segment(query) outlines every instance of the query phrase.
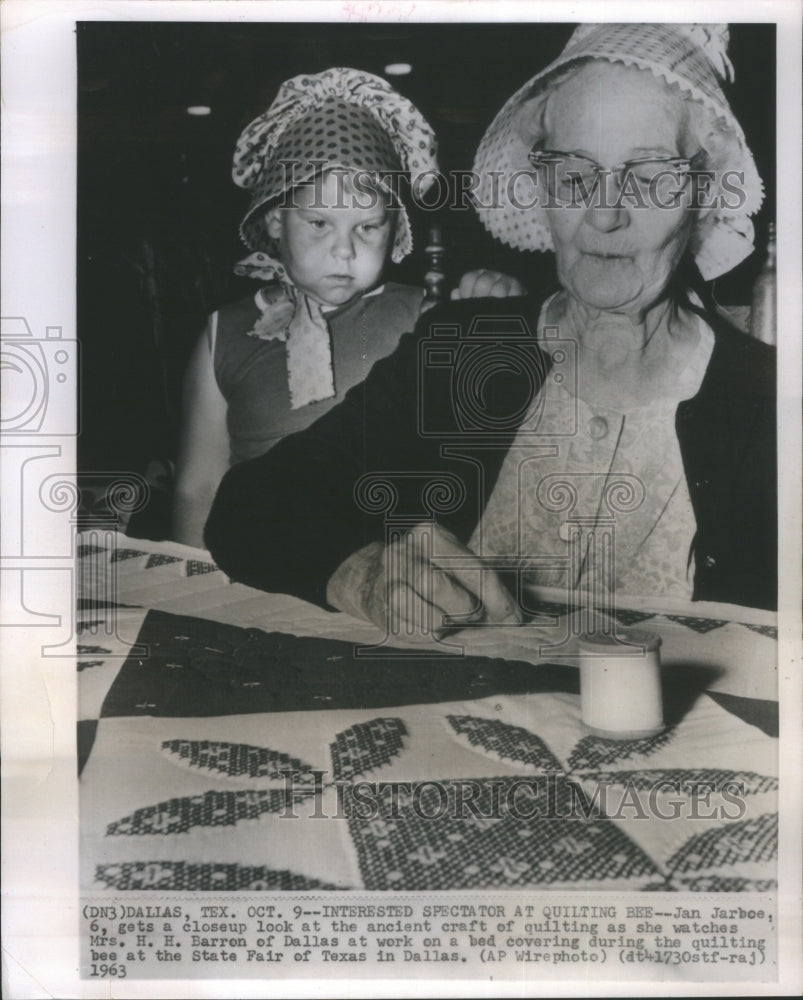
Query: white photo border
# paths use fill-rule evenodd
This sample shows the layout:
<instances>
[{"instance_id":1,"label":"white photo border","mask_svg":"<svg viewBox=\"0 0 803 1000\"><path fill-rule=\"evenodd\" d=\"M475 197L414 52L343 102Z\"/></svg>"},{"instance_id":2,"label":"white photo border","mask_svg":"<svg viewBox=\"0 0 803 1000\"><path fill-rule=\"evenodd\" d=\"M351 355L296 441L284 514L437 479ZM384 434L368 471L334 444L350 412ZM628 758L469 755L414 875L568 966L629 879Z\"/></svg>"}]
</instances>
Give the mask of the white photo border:
<instances>
[{"instance_id":1,"label":"white photo border","mask_svg":"<svg viewBox=\"0 0 803 1000\"><path fill-rule=\"evenodd\" d=\"M644 2L399 2L286 2L187 0L4 0L2 7L2 316L24 317L37 338L59 328L68 353L75 338L76 20L263 21L556 21L639 20L645 15ZM40 657L42 628L9 626L5 618L11 591L1 595L5 627L0 630L3 764L3 994L9 997L107 997L109 984L78 979L78 815L75 742L76 676L68 661ZM801 535L801 428L800 423L801 319L801 5L793 0L754 2L664 0L648 5L652 21L775 22L778 26L778 192L785 196L778 220L779 328L795 335L781 335L779 347L781 567L779 622L779 683L782 743L781 774L784 808L781 819L778 983L593 983L599 996L644 996L645 990L670 995L797 995L801 988L801 683L800 679ZM7 440L3 455L3 582L12 587L23 569L41 572L32 585L52 594L52 615L71 620L72 598L69 540L52 533L51 523L23 491L19 476L21 453ZM297 996L409 996L404 980L238 981L115 981L114 994L120 997L230 997ZM433 980L416 982L416 992L435 996L587 995L589 983ZM75 434L61 429L41 439L42 457L59 456L67 476L75 467ZM72 386L80 374L75 353L70 353Z\"/></svg>"}]
</instances>

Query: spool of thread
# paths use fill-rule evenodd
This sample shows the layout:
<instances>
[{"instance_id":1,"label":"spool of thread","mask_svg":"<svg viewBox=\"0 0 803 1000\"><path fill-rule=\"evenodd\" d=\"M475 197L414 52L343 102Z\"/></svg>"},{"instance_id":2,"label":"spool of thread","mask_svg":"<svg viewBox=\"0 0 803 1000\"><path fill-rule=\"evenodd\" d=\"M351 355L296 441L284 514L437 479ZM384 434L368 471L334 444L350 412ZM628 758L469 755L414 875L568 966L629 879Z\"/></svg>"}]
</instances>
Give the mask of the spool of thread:
<instances>
[{"instance_id":1,"label":"spool of thread","mask_svg":"<svg viewBox=\"0 0 803 1000\"><path fill-rule=\"evenodd\" d=\"M581 709L583 723L596 734L615 739L632 739L656 734L664 728L659 653L661 638L651 633L630 630L617 633L616 637L599 634L579 636Z\"/></svg>"}]
</instances>

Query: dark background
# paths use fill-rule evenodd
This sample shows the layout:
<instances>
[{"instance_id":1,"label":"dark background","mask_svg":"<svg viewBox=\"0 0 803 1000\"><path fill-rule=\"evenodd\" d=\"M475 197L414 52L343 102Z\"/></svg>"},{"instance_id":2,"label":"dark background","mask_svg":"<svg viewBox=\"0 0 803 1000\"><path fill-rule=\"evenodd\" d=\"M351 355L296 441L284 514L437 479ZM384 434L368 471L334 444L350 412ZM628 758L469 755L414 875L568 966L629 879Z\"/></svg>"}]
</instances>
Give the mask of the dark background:
<instances>
[{"instance_id":1,"label":"dark background","mask_svg":"<svg viewBox=\"0 0 803 1000\"><path fill-rule=\"evenodd\" d=\"M413 73L389 81L421 110L439 136L441 170L470 169L480 136L506 99L561 51L575 25L507 24L362 24L81 22L77 26L78 68L78 335L82 345L82 422L78 458L80 471L144 471L151 458L170 460L176 453L181 372L205 316L223 303L249 293L256 285L233 276L232 264L247 252L236 235L249 195L231 182L231 158L240 130L268 107L285 78L346 65L382 75L386 63L410 62ZM775 218L775 25L732 25L730 52L737 79L726 91L767 186L767 201L755 221L759 249L765 244L768 222ZM551 255L512 252L487 235L472 211L413 215L417 250L388 276L420 285L426 265L423 255L427 226L442 222L449 247L448 268L454 278L470 267L492 267L522 278L553 268ZM715 284L714 294L721 303L746 304L763 255L760 251ZM187 115L189 105L208 105L213 111L207 118Z\"/></svg>"}]
</instances>

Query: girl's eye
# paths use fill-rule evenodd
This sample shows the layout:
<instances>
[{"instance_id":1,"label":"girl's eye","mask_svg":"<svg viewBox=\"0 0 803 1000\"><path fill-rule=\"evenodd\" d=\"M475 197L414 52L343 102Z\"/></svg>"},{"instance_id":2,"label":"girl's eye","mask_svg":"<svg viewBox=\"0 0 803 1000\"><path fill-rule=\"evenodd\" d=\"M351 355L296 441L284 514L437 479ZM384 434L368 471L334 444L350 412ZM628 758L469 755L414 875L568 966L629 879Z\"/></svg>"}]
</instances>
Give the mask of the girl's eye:
<instances>
[{"instance_id":1,"label":"girl's eye","mask_svg":"<svg viewBox=\"0 0 803 1000\"><path fill-rule=\"evenodd\" d=\"M372 235L382 230L385 224L384 222L367 223L363 223L360 227L363 233L367 235Z\"/></svg>"}]
</instances>

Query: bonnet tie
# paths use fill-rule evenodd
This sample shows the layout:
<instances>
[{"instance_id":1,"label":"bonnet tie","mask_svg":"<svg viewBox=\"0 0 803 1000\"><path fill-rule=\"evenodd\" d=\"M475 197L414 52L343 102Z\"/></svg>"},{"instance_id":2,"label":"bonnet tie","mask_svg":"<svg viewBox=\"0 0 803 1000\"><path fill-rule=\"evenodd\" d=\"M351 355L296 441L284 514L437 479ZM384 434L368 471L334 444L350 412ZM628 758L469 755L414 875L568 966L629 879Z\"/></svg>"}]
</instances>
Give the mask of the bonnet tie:
<instances>
[{"instance_id":1,"label":"bonnet tie","mask_svg":"<svg viewBox=\"0 0 803 1000\"><path fill-rule=\"evenodd\" d=\"M262 253L254 253L237 264L237 274L274 282L260 290L256 298L261 314L247 335L262 340L274 340L286 343L287 374L291 409L296 410L308 404L331 398L335 395L331 334L320 303L297 288L292 282L281 264Z\"/></svg>"}]
</instances>

